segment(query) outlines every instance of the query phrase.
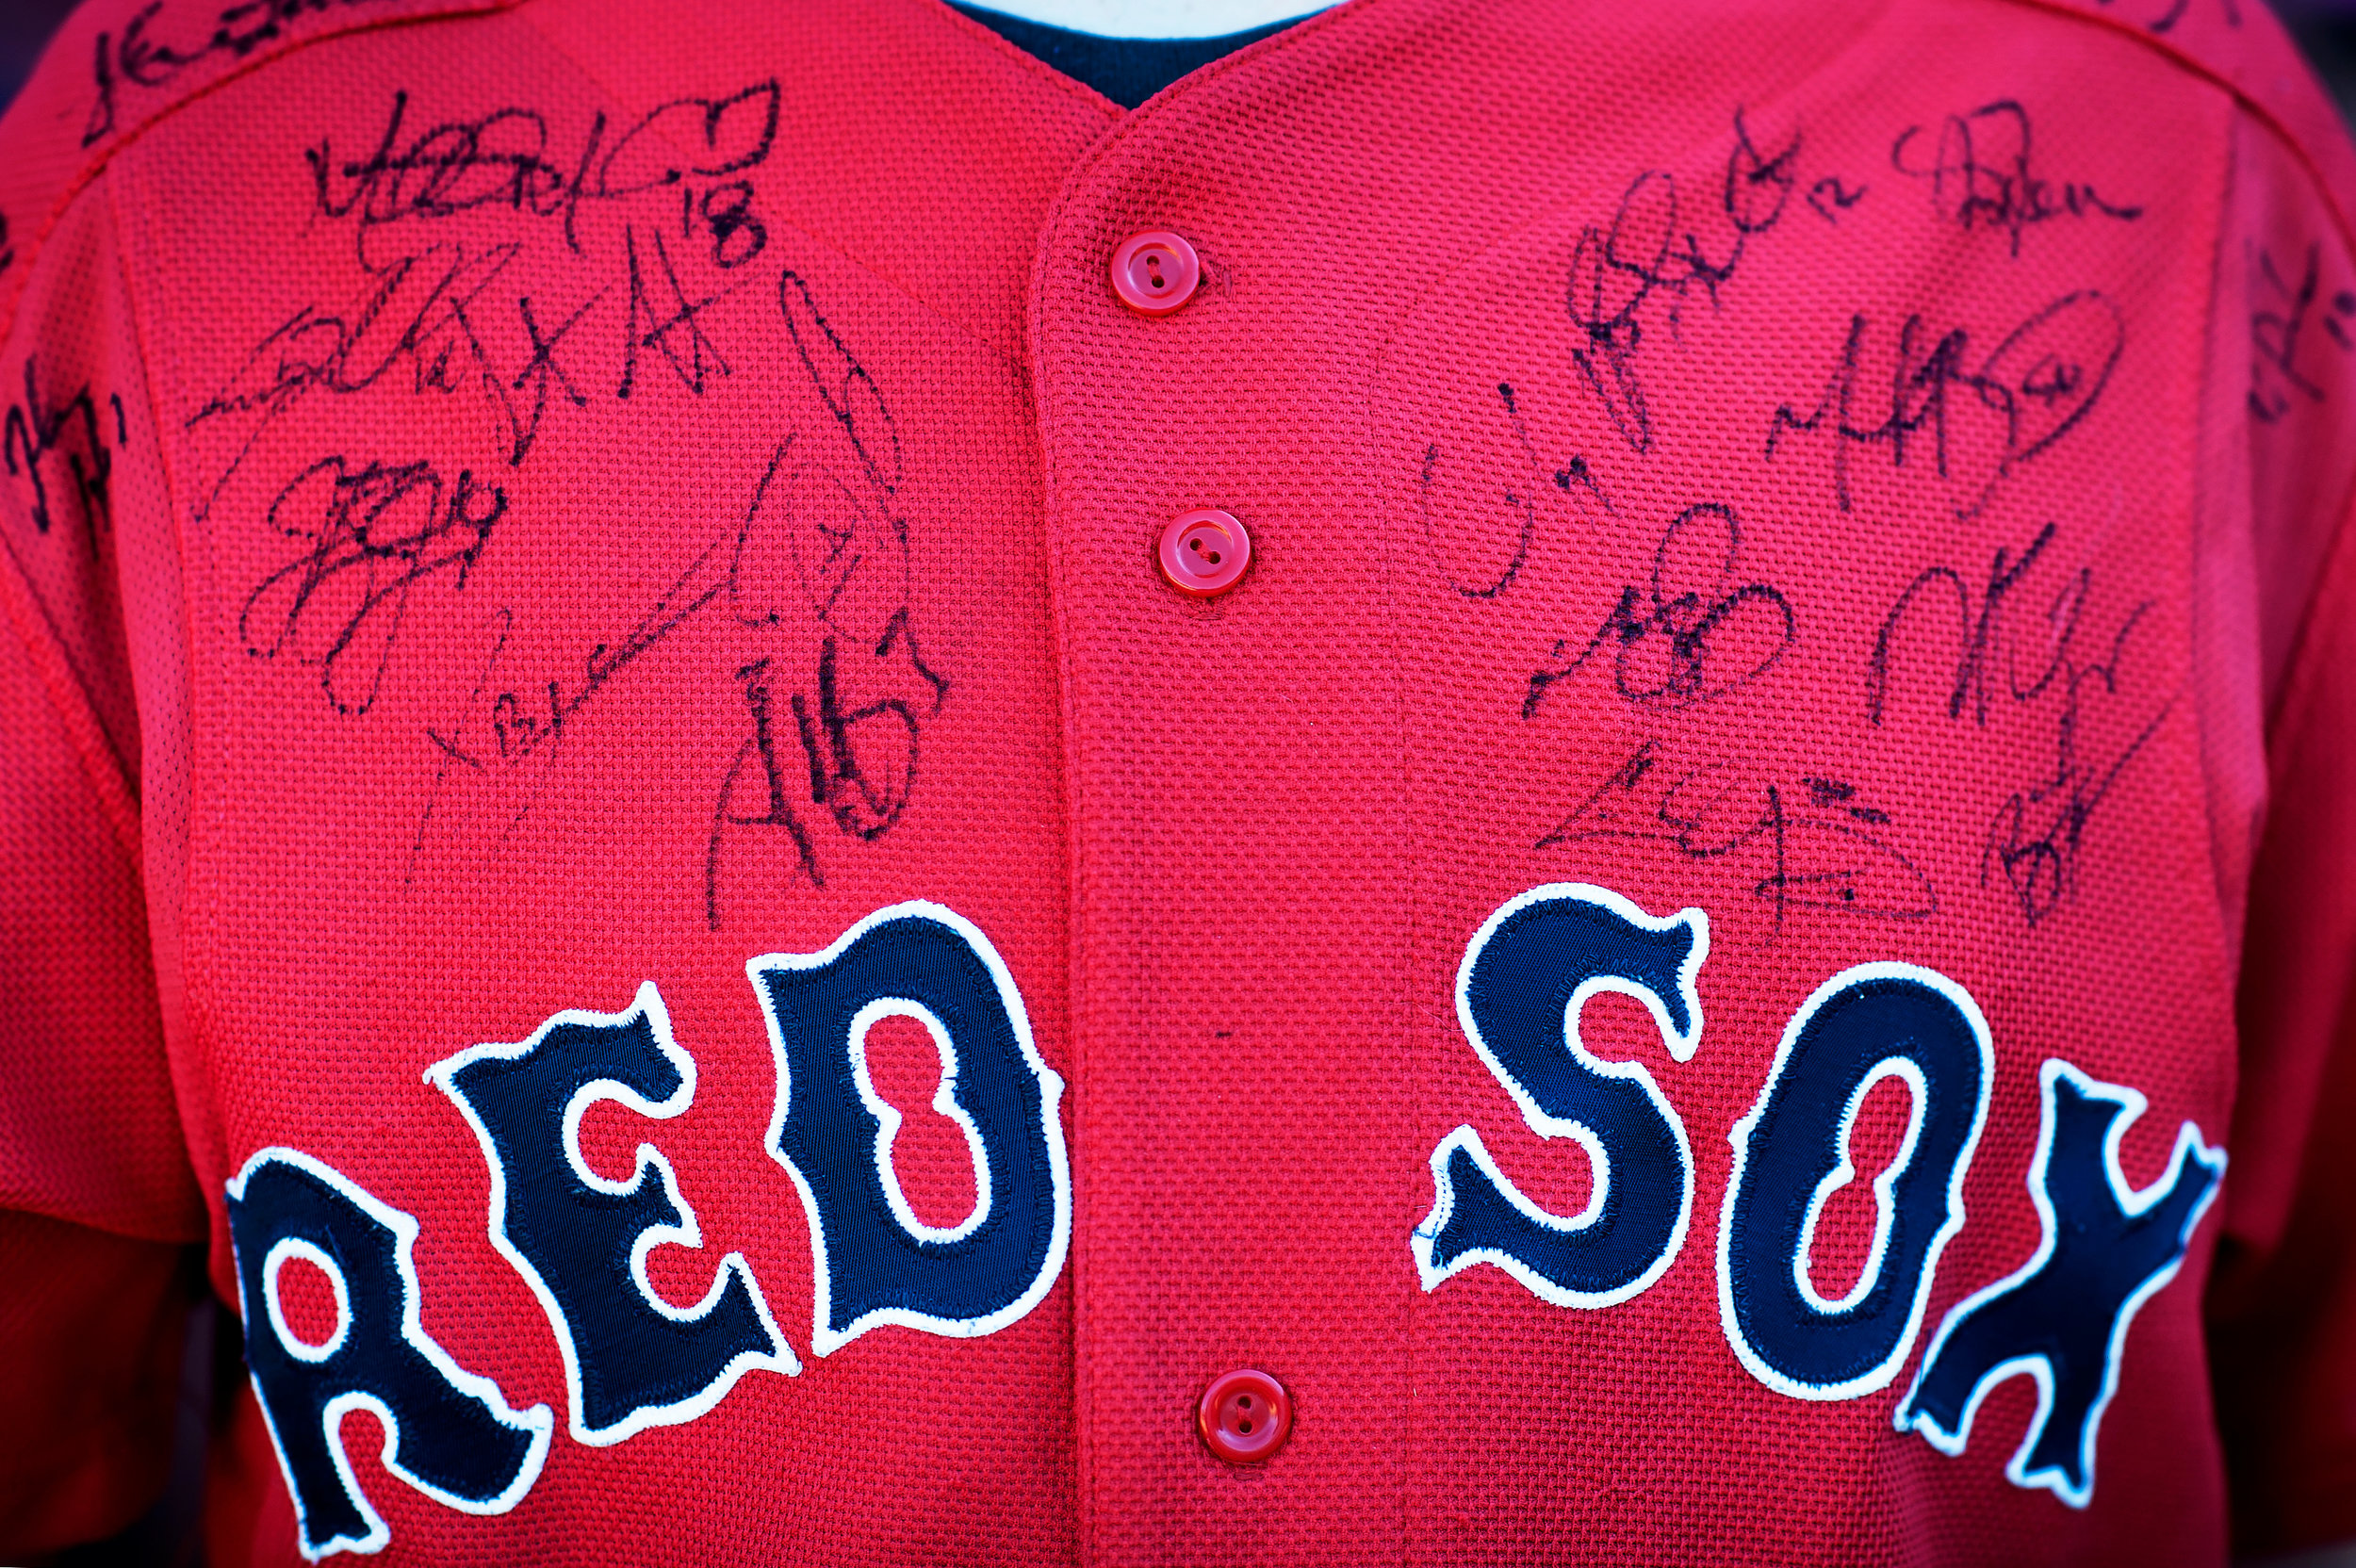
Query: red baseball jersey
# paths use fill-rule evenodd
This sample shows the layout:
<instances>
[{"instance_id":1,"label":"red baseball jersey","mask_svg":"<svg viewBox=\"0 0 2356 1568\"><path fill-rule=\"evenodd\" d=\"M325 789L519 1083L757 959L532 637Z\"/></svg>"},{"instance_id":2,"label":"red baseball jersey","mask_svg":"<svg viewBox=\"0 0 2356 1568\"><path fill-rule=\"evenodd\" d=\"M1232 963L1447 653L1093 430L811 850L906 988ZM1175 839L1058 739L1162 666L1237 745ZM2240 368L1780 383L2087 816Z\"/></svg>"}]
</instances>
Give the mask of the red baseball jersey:
<instances>
[{"instance_id":1,"label":"red baseball jersey","mask_svg":"<svg viewBox=\"0 0 2356 1568\"><path fill-rule=\"evenodd\" d=\"M208 1463L208 1560L714 1563L2184 1563L2356 1537L2356 158L2288 41L2255 0L1352 1L1213 63L1128 114L937 1L90 0L0 124L0 822L7 847L0 949L0 1549L29 1553L119 1527L160 1484L184 1313L206 1288L244 1331Z\"/></svg>"}]
</instances>

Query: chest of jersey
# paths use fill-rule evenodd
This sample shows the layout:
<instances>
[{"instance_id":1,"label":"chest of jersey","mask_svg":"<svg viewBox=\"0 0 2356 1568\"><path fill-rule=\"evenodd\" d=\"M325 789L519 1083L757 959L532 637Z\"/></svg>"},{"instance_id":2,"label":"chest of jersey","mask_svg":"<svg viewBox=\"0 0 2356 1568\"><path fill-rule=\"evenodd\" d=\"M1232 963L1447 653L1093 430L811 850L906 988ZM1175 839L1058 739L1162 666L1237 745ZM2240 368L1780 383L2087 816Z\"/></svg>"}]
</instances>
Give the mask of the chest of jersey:
<instances>
[{"instance_id":1,"label":"chest of jersey","mask_svg":"<svg viewBox=\"0 0 2356 1568\"><path fill-rule=\"evenodd\" d=\"M434 74L437 34L397 32L277 69L290 101L337 106L254 141L256 202L229 214L141 177L138 244L267 258L174 276L155 309L177 343L156 384L190 551L189 1021L219 1117L221 1197L259 1389L314 1551L384 1544L429 1559L556 1540L627 1497L653 1555L1147 1559L1212 1527L1289 1560L1511 1560L1572 1532L1600 1558L1642 1556L1665 1528L1787 1559L1903 1555L1902 1523L2056 1550L2213 1529L2194 1294L2174 1277L2217 1184L2232 1064L2222 938L2188 701L2190 430L2201 344L2153 326L2205 265L2204 218L2058 91L2060 63L1906 90L1783 44L1641 121L1611 58L1579 89L1531 75L1517 115L1398 127L1312 43L1212 78L1121 126L1044 85L975 92L1005 63L946 19L877 9L813 57L716 19L725 52L631 51L593 9L511 20L461 80ZM1224 1463L1195 1430L1202 1390L1239 1366L1271 1374L1295 1408L1273 1459ZM1153 554L1170 518L1211 507L1241 519L1253 564L1215 598L1172 593ZM1166 228L1199 249L1202 290L1166 318L1125 311L1104 271L1122 238ZM1428 24L1342 14L1472 112ZM358 1408L385 1427L387 1472L340 1416ZM874 51L920 51L929 99Z\"/></svg>"}]
</instances>

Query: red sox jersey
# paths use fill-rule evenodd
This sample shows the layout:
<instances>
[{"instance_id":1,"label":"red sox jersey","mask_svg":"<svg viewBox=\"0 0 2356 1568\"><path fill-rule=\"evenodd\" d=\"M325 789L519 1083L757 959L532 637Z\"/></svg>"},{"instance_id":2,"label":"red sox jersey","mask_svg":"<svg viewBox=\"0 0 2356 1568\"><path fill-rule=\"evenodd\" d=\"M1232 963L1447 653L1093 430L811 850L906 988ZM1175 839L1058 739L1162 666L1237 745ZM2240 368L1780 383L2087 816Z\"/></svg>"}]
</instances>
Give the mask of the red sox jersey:
<instances>
[{"instance_id":1,"label":"red sox jersey","mask_svg":"<svg viewBox=\"0 0 2356 1568\"><path fill-rule=\"evenodd\" d=\"M1128 113L936 1L91 0L0 125L0 823L4 825L0 1545L26 1554L119 1528L160 1484L186 1302L205 1291L243 1331L207 1463L209 1560L679 1563L2192 1563L2356 1537L2356 164L2320 93L2256 0L1923 0L1898 6L1356 0L1218 60Z\"/></svg>"}]
</instances>

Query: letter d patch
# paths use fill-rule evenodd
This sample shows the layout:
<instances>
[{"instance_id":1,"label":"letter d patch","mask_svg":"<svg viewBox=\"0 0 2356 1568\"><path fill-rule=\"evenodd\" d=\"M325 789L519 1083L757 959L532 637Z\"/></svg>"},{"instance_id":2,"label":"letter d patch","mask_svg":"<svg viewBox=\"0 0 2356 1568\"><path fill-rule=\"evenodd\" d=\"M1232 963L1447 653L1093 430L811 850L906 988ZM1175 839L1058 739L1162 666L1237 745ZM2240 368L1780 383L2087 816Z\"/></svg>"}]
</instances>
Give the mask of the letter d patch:
<instances>
[{"instance_id":1,"label":"letter d patch","mask_svg":"<svg viewBox=\"0 0 2356 1568\"><path fill-rule=\"evenodd\" d=\"M1048 1294L1064 1262L1071 1224L1071 1186L1057 1108L1064 1083L1037 1054L1023 1001L1005 964L979 928L939 905L910 901L869 915L821 954L760 956L746 967L767 1018L777 1070L777 1098L767 1142L800 1191L810 1224L814 1269L813 1352L824 1357L875 1326L891 1323L953 1337L986 1336L1021 1319ZM927 1227L909 1208L890 1162L900 1114L875 1093L866 1069L865 1037L874 1021L893 1015L923 1023L941 1054L941 1086L934 1107L962 1125L974 1158L976 1206L957 1226Z\"/></svg>"}]
</instances>

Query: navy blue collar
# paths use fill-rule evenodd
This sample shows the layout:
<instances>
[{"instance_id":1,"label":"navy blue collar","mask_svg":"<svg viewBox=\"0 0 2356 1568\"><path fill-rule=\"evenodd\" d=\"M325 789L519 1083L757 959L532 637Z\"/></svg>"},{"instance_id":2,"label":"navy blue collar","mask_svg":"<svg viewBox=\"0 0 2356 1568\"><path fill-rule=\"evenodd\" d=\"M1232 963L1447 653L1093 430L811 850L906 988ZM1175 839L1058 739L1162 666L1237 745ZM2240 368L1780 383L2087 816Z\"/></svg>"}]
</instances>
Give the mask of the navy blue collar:
<instances>
[{"instance_id":1,"label":"navy blue collar","mask_svg":"<svg viewBox=\"0 0 2356 1568\"><path fill-rule=\"evenodd\" d=\"M1116 39L1065 29L1011 16L977 6L948 0L952 7L1068 75L1080 81L1124 107L1135 108L1174 81L1226 55L1294 24L1301 17L1211 39Z\"/></svg>"}]
</instances>

